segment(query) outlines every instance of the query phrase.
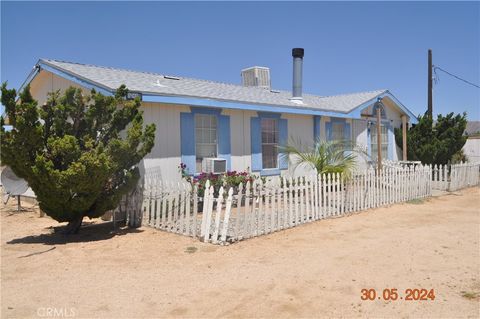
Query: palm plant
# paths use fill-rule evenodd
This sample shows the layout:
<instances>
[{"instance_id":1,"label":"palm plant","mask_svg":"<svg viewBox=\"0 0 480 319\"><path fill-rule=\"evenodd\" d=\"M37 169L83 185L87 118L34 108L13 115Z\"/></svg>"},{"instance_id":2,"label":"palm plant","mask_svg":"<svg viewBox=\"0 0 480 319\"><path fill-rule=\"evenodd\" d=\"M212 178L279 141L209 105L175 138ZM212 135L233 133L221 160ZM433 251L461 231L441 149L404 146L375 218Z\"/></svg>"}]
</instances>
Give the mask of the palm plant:
<instances>
[{"instance_id":1,"label":"palm plant","mask_svg":"<svg viewBox=\"0 0 480 319\"><path fill-rule=\"evenodd\" d=\"M286 146L279 148L283 155L288 158L294 170L301 166L316 170L317 174L340 173L346 177L350 177L356 165L356 154L366 155L366 152L356 145L348 141L323 141L317 140L313 147L304 145L299 141L290 141Z\"/></svg>"}]
</instances>

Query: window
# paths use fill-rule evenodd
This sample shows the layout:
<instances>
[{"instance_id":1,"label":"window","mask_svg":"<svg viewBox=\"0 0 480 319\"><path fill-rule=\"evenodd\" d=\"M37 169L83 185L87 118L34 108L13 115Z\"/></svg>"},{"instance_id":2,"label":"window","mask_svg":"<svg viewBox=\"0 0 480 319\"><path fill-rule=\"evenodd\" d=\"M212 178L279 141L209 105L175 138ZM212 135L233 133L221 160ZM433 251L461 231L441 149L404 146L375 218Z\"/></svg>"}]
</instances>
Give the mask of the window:
<instances>
[{"instance_id":1,"label":"window","mask_svg":"<svg viewBox=\"0 0 480 319\"><path fill-rule=\"evenodd\" d=\"M371 143L371 158L376 161L378 157L377 136L377 127L375 122L371 127L370 129ZM388 158L388 131L387 127L383 124L381 124L381 144L382 158Z\"/></svg>"},{"instance_id":2,"label":"window","mask_svg":"<svg viewBox=\"0 0 480 319\"><path fill-rule=\"evenodd\" d=\"M278 168L278 161L277 163L278 155L278 144L279 138L278 123L278 119L268 118L261 118L261 129L262 151L262 163L264 169L274 168Z\"/></svg>"},{"instance_id":3,"label":"window","mask_svg":"<svg viewBox=\"0 0 480 319\"><path fill-rule=\"evenodd\" d=\"M333 122L332 125L332 140L341 141L345 139L345 135L344 130L345 126L343 122Z\"/></svg>"},{"instance_id":4,"label":"window","mask_svg":"<svg viewBox=\"0 0 480 319\"><path fill-rule=\"evenodd\" d=\"M196 159L196 171L201 173L201 167L203 158L212 157L217 157L217 116L209 114L195 114L195 141L196 149L195 147Z\"/></svg>"}]
</instances>

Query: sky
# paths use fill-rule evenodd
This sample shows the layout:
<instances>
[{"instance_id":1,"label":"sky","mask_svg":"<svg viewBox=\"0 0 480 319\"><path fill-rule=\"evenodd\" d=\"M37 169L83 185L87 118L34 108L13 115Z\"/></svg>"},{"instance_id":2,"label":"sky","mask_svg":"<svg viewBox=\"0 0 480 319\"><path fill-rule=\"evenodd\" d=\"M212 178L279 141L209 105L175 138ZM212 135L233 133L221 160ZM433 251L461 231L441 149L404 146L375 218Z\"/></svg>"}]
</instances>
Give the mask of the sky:
<instances>
[{"instance_id":1,"label":"sky","mask_svg":"<svg viewBox=\"0 0 480 319\"><path fill-rule=\"evenodd\" d=\"M476 84L480 84L480 2L175 2L9 2L1 1L1 81L7 81L10 87L19 88L39 58L46 58L218 81L240 84L240 69L256 65L270 67L273 89L292 90L292 65L291 48L305 47L303 79L303 92L324 96L382 89L388 89L415 114L424 114L427 103L427 49L433 49L433 64ZM480 90L438 71L437 82L434 86L434 114L467 112L469 120L480 120Z\"/></svg>"}]
</instances>

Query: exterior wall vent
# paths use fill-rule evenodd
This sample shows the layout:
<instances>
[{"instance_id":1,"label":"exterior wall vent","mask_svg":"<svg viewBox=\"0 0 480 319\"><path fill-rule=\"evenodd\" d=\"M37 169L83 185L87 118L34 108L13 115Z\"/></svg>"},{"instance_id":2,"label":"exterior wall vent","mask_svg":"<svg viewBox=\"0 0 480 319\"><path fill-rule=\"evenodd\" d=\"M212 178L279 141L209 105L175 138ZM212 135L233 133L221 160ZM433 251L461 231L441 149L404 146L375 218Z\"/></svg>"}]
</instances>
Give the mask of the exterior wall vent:
<instances>
[{"instance_id":1,"label":"exterior wall vent","mask_svg":"<svg viewBox=\"0 0 480 319\"><path fill-rule=\"evenodd\" d=\"M253 66L242 70L241 69L242 84L243 86L252 87L261 87L267 89L271 89L270 69L266 67Z\"/></svg>"}]
</instances>

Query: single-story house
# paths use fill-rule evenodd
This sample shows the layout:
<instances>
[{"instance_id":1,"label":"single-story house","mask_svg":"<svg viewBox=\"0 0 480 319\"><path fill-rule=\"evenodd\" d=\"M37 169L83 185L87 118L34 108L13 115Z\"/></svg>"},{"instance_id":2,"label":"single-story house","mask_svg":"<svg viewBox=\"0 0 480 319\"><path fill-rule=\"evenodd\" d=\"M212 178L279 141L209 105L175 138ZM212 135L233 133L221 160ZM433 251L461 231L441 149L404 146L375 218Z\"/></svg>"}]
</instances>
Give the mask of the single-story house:
<instances>
[{"instance_id":1,"label":"single-story house","mask_svg":"<svg viewBox=\"0 0 480 319\"><path fill-rule=\"evenodd\" d=\"M417 122L416 116L387 89L333 96L319 96L302 93L302 69L304 50L292 49L293 63L293 92L275 90L270 87L270 73L267 67L253 67L242 70L242 84L233 84L146 72L142 72L40 58L22 87L30 83L32 96L42 105L46 100L49 92L73 86L83 88L87 94L92 88L104 94L110 95L122 84L126 84L132 95L141 97L145 123L156 123L157 128L154 149L142 162L142 168L158 167L163 180L177 180L181 177L178 168L180 163L186 164L189 174L198 174L207 168L206 163L212 158L224 159L225 170L249 171L268 176L289 173L289 165L279 153L277 146L285 143L290 138L312 145L317 138L324 140L347 139L363 146L374 159L377 153L376 128L376 102L381 100L381 141L383 157L394 161L402 159L402 151L395 145L393 129Z\"/></svg>"}]
</instances>

